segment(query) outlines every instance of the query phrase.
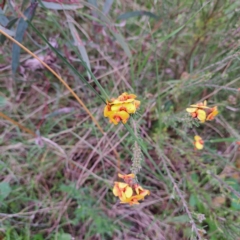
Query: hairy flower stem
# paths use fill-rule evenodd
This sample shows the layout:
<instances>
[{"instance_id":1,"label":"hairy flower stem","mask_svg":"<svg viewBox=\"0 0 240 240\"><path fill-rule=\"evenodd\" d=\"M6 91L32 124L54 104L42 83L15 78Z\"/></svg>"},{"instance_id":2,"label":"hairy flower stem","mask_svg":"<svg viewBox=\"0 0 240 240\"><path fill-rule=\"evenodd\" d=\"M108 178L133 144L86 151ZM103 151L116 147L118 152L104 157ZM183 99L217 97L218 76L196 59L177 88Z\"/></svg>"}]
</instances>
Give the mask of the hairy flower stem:
<instances>
[{"instance_id":1,"label":"hairy flower stem","mask_svg":"<svg viewBox=\"0 0 240 240\"><path fill-rule=\"evenodd\" d=\"M131 172L136 175L141 169L142 155L141 147L139 146L137 141L135 139L135 141L132 147L133 153L132 161ZM136 138L139 138L138 132L138 128L137 123L132 117L131 120L131 124L133 131L134 129L134 134ZM135 181L137 181L137 178L135 178Z\"/></svg>"}]
</instances>

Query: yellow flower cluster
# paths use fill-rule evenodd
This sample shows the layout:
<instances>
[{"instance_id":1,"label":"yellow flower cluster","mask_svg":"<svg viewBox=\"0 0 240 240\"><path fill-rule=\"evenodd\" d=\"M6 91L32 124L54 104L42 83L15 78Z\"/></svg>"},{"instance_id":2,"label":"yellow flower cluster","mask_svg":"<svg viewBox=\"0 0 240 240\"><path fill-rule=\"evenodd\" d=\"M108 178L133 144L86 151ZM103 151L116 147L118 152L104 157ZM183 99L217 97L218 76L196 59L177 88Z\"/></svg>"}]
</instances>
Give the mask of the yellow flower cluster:
<instances>
[{"instance_id":1,"label":"yellow flower cluster","mask_svg":"<svg viewBox=\"0 0 240 240\"><path fill-rule=\"evenodd\" d=\"M213 120L218 113L218 110L216 106L215 106L211 108L207 106L207 101L204 101L202 104L201 102L194 105L190 105L190 108L187 108L186 111L193 117L191 118L196 118L202 123L206 122L204 121L209 121Z\"/></svg>"},{"instance_id":2,"label":"yellow flower cluster","mask_svg":"<svg viewBox=\"0 0 240 240\"><path fill-rule=\"evenodd\" d=\"M119 178L121 178L125 181L123 182L115 182L113 190L113 194L120 199L121 203L126 203L130 205L139 204L139 201L144 199L145 196L150 195L150 191L142 188L139 184L134 183L133 179L134 181L135 176L134 174L130 174L126 175L118 174Z\"/></svg>"},{"instance_id":3,"label":"yellow flower cluster","mask_svg":"<svg viewBox=\"0 0 240 240\"><path fill-rule=\"evenodd\" d=\"M137 109L140 105L140 101L139 101L135 99L137 96L133 94L129 94L125 92L119 96L119 97L108 102L104 109L104 117L108 117L110 122L116 125L121 121L121 122L125 124L128 120L131 114L135 113Z\"/></svg>"}]
</instances>

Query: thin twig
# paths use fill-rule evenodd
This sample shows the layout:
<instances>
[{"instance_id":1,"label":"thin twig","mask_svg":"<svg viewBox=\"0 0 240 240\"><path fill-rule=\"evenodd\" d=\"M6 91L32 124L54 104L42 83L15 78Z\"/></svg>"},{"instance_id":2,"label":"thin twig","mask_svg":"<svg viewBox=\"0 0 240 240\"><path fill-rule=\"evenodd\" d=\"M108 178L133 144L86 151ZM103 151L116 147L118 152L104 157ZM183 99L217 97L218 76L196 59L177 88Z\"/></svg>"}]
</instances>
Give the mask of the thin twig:
<instances>
[{"instance_id":1,"label":"thin twig","mask_svg":"<svg viewBox=\"0 0 240 240\"><path fill-rule=\"evenodd\" d=\"M168 166L165 159L167 157L163 155L158 148L156 148L159 155L162 156L161 158L165 169L168 175L168 176L172 183L174 187L174 188L178 194L181 199L182 202L186 212L190 220L190 224L192 225L192 231L194 231L195 232L197 237L198 237L198 240L201 240L202 238L198 231L198 229L189 210L189 209L183 195L182 194L173 177L168 168ZM168 161L170 161L169 159Z\"/></svg>"},{"instance_id":2,"label":"thin twig","mask_svg":"<svg viewBox=\"0 0 240 240\"><path fill-rule=\"evenodd\" d=\"M12 119L6 115L4 113L0 112L0 117L4 118L5 119L13 124L17 126L24 131L30 134L35 137L36 137L36 134L31 130L25 127L19 123Z\"/></svg>"}]
</instances>

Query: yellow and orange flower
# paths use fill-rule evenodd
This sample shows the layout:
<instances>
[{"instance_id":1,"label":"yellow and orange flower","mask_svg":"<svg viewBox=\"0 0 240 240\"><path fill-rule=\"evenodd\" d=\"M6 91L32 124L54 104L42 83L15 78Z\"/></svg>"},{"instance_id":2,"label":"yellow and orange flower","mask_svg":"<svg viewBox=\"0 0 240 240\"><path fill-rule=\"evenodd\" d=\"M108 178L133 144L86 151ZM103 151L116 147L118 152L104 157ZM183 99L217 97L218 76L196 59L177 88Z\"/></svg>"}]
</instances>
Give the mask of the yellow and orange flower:
<instances>
[{"instance_id":1,"label":"yellow and orange flower","mask_svg":"<svg viewBox=\"0 0 240 240\"><path fill-rule=\"evenodd\" d=\"M129 94L125 92L126 93L122 93L117 99L113 99L107 103L104 109L104 117L108 117L111 124L112 123L116 125L120 122L121 122L125 124L128 120L130 116L130 114L134 114L139 106L140 106L140 101L136 100L135 101L136 95L132 94Z\"/></svg>"},{"instance_id":2,"label":"yellow and orange flower","mask_svg":"<svg viewBox=\"0 0 240 240\"><path fill-rule=\"evenodd\" d=\"M196 135L194 138L195 142L194 140L194 145L196 149L201 150L202 150L204 146L204 142L200 136Z\"/></svg>"},{"instance_id":3,"label":"yellow and orange flower","mask_svg":"<svg viewBox=\"0 0 240 240\"><path fill-rule=\"evenodd\" d=\"M139 204L140 199L141 200L144 200L144 197L150 194L150 191L142 188L139 184L135 184L131 181L133 180L135 176L134 174L130 174L126 175L119 174L119 177L124 179L125 183L121 182L115 182L113 190L113 194L119 198L122 204L123 203L127 203L130 205Z\"/></svg>"},{"instance_id":4,"label":"yellow and orange flower","mask_svg":"<svg viewBox=\"0 0 240 240\"><path fill-rule=\"evenodd\" d=\"M213 120L218 113L217 107L216 106L212 108L208 107L207 105L207 101L202 102L192 105L189 106L191 107L186 109L186 111L193 117L191 118L196 118L202 123L206 122L204 121L209 121Z\"/></svg>"},{"instance_id":5,"label":"yellow and orange flower","mask_svg":"<svg viewBox=\"0 0 240 240\"><path fill-rule=\"evenodd\" d=\"M131 198L133 194L133 190L127 183L119 182L115 182L115 184L113 190L113 194L121 199L126 199Z\"/></svg>"},{"instance_id":6,"label":"yellow and orange flower","mask_svg":"<svg viewBox=\"0 0 240 240\"><path fill-rule=\"evenodd\" d=\"M139 203L140 200L144 200L144 195L140 195L141 194L137 195L134 195L129 198L124 198L126 199L120 198L122 204L123 203L128 203L130 205L140 204ZM146 195L145 196L150 194L150 191L148 190L144 190L146 191Z\"/></svg>"}]
</instances>

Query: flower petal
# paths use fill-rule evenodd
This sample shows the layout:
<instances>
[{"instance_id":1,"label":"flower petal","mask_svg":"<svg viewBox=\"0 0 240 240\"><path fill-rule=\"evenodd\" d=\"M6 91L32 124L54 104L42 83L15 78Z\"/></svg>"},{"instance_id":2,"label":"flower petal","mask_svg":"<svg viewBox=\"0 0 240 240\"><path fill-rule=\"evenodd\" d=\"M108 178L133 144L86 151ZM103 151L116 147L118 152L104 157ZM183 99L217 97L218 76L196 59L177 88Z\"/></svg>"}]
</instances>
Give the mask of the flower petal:
<instances>
[{"instance_id":1,"label":"flower petal","mask_svg":"<svg viewBox=\"0 0 240 240\"><path fill-rule=\"evenodd\" d=\"M111 106L111 111L115 111L115 112L124 110L125 111L129 113L135 113L136 111L136 107L133 101L132 102L126 103L125 102L120 104L115 104Z\"/></svg>"},{"instance_id":2,"label":"flower petal","mask_svg":"<svg viewBox=\"0 0 240 240\"><path fill-rule=\"evenodd\" d=\"M194 135L194 140L197 141L202 140L202 138L200 136L196 135L195 137Z\"/></svg>"},{"instance_id":3,"label":"flower petal","mask_svg":"<svg viewBox=\"0 0 240 240\"><path fill-rule=\"evenodd\" d=\"M109 110L109 106L107 104L104 109L104 117L108 117L111 112Z\"/></svg>"},{"instance_id":4,"label":"flower petal","mask_svg":"<svg viewBox=\"0 0 240 240\"><path fill-rule=\"evenodd\" d=\"M124 124L126 123L130 116L129 115L126 111L120 111L114 114L114 116L115 120L118 116L120 118Z\"/></svg>"},{"instance_id":5,"label":"flower petal","mask_svg":"<svg viewBox=\"0 0 240 240\"><path fill-rule=\"evenodd\" d=\"M193 107L201 109L208 109L209 107L202 105L190 105L190 107Z\"/></svg>"},{"instance_id":6,"label":"flower petal","mask_svg":"<svg viewBox=\"0 0 240 240\"><path fill-rule=\"evenodd\" d=\"M190 113L196 112L197 110L197 108L187 108L186 111Z\"/></svg>"},{"instance_id":7,"label":"flower petal","mask_svg":"<svg viewBox=\"0 0 240 240\"><path fill-rule=\"evenodd\" d=\"M125 193L124 191L126 197L129 198L133 195L133 191L131 187L128 186L126 189Z\"/></svg>"},{"instance_id":8,"label":"flower petal","mask_svg":"<svg viewBox=\"0 0 240 240\"><path fill-rule=\"evenodd\" d=\"M110 123L112 123L116 125L117 125L119 121L118 122L115 118L115 113L111 111L110 111L107 116L109 119Z\"/></svg>"},{"instance_id":9,"label":"flower petal","mask_svg":"<svg viewBox=\"0 0 240 240\"><path fill-rule=\"evenodd\" d=\"M137 96L133 94L129 94L126 92L122 93L118 98L118 100L123 101L130 99L135 99Z\"/></svg>"},{"instance_id":10,"label":"flower petal","mask_svg":"<svg viewBox=\"0 0 240 240\"><path fill-rule=\"evenodd\" d=\"M134 179L135 177L135 175L133 173L125 175L123 175L119 173L118 176L120 178L125 179L123 180L128 179Z\"/></svg>"},{"instance_id":11,"label":"flower petal","mask_svg":"<svg viewBox=\"0 0 240 240\"><path fill-rule=\"evenodd\" d=\"M206 120L210 121L214 119L217 114L218 116L219 111L218 113L218 110L216 106L211 109L211 113L207 116Z\"/></svg>"},{"instance_id":12,"label":"flower petal","mask_svg":"<svg viewBox=\"0 0 240 240\"><path fill-rule=\"evenodd\" d=\"M127 112L131 114L131 113L135 113L136 111L136 107L134 102L130 103L126 103L125 106L127 110Z\"/></svg>"},{"instance_id":13,"label":"flower petal","mask_svg":"<svg viewBox=\"0 0 240 240\"><path fill-rule=\"evenodd\" d=\"M139 100L135 100L134 103L135 103L135 107L138 108L139 108L141 102Z\"/></svg>"},{"instance_id":14,"label":"flower petal","mask_svg":"<svg viewBox=\"0 0 240 240\"><path fill-rule=\"evenodd\" d=\"M198 150L202 150L204 146L203 147L203 143L202 145L198 140L196 143L195 141L195 146Z\"/></svg>"},{"instance_id":15,"label":"flower petal","mask_svg":"<svg viewBox=\"0 0 240 240\"><path fill-rule=\"evenodd\" d=\"M194 138L195 142L194 143L195 147L199 150L202 150L204 146L204 142L200 136L196 135Z\"/></svg>"},{"instance_id":16,"label":"flower petal","mask_svg":"<svg viewBox=\"0 0 240 240\"><path fill-rule=\"evenodd\" d=\"M200 108L201 109L206 109L210 107L207 106L207 102L206 99L203 103L201 102L198 103L193 105L189 105L192 107Z\"/></svg>"},{"instance_id":17,"label":"flower petal","mask_svg":"<svg viewBox=\"0 0 240 240\"><path fill-rule=\"evenodd\" d=\"M137 194L136 197L140 198L138 199L140 200L141 199L145 199L143 198L147 195L150 195L150 191L142 188L141 186L137 184L137 185L134 186L134 188Z\"/></svg>"},{"instance_id":18,"label":"flower petal","mask_svg":"<svg viewBox=\"0 0 240 240\"><path fill-rule=\"evenodd\" d=\"M204 123L206 120L206 112L203 110L197 110L197 117L200 121L200 122Z\"/></svg>"},{"instance_id":19,"label":"flower petal","mask_svg":"<svg viewBox=\"0 0 240 240\"><path fill-rule=\"evenodd\" d=\"M127 187L129 185L127 183L119 182L118 181L118 185L120 189L123 189Z\"/></svg>"},{"instance_id":20,"label":"flower petal","mask_svg":"<svg viewBox=\"0 0 240 240\"><path fill-rule=\"evenodd\" d=\"M119 190L117 186L115 185L113 189L113 193L115 196L119 196Z\"/></svg>"},{"instance_id":21,"label":"flower petal","mask_svg":"<svg viewBox=\"0 0 240 240\"><path fill-rule=\"evenodd\" d=\"M140 193L140 192L144 190L141 186L137 184L137 186L136 184L134 188L138 196Z\"/></svg>"}]
</instances>

